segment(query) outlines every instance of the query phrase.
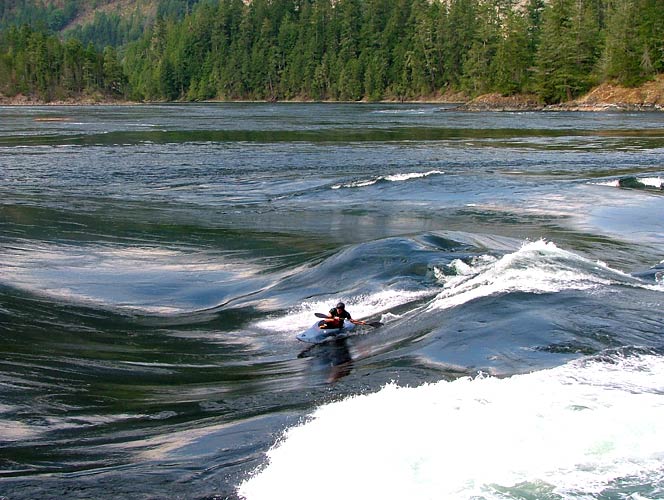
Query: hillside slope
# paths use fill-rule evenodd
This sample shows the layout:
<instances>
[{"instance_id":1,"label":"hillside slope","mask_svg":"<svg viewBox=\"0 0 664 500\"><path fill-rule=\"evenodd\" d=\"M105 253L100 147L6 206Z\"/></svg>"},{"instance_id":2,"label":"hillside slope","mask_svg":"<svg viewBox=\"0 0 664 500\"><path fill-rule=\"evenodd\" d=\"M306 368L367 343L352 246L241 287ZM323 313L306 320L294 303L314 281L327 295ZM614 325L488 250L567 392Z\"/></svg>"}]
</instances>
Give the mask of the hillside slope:
<instances>
[{"instance_id":1,"label":"hillside slope","mask_svg":"<svg viewBox=\"0 0 664 500\"><path fill-rule=\"evenodd\" d=\"M0 30L12 26L29 25L36 28L44 28L66 38L75 37L85 44L92 43L100 50L107 45L118 47L139 38L150 25L159 17L181 19L199 0L95 0L91 1L79 0L5 0L0 3Z\"/></svg>"},{"instance_id":2,"label":"hillside slope","mask_svg":"<svg viewBox=\"0 0 664 500\"><path fill-rule=\"evenodd\" d=\"M101 14L110 15L114 14L124 19L137 14L147 19L154 19L156 15L158 6L158 0L100 0L96 2L82 2L75 16L63 27L62 31L66 31L79 27L94 23L95 17ZM54 3L62 3L63 0L50 0Z\"/></svg>"}]
</instances>

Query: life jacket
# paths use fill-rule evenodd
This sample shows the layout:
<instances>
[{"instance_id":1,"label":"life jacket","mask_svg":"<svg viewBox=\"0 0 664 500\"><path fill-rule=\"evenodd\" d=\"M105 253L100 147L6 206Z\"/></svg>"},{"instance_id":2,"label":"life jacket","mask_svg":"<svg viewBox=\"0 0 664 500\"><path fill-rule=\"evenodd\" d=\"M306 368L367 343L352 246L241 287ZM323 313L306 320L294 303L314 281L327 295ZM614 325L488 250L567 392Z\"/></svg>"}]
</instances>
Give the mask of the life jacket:
<instances>
[{"instance_id":1,"label":"life jacket","mask_svg":"<svg viewBox=\"0 0 664 500\"><path fill-rule=\"evenodd\" d=\"M344 319L348 319L348 320L352 319L350 314L344 310L340 313L338 312L336 308L332 308L329 313L336 321L333 323L329 324L329 327L335 328L339 328L343 327Z\"/></svg>"}]
</instances>

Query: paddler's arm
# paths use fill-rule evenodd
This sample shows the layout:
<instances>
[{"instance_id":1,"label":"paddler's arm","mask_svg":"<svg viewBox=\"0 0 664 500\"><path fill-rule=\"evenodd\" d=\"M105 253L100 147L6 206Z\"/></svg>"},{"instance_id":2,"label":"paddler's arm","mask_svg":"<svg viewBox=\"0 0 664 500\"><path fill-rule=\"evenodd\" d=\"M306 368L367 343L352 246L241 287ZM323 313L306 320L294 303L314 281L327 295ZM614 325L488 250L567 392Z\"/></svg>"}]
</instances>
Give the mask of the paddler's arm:
<instances>
[{"instance_id":1,"label":"paddler's arm","mask_svg":"<svg viewBox=\"0 0 664 500\"><path fill-rule=\"evenodd\" d=\"M328 313L327 317L322 320L326 323L334 322L335 318L331 313Z\"/></svg>"}]
</instances>

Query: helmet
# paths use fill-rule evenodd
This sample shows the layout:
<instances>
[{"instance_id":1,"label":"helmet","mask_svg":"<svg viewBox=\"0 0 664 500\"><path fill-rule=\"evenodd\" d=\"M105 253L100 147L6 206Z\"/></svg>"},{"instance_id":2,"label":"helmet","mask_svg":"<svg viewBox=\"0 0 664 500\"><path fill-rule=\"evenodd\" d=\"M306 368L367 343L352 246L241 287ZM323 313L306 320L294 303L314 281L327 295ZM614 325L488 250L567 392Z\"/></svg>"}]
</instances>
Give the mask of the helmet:
<instances>
[{"instance_id":1,"label":"helmet","mask_svg":"<svg viewBox=\"0 0 664 500\"><path fill-rule=\"evenodd\" d=\"M337 309L343 309L341 310L345 309L345 304L343 302L339 302L336 306Z\"/></svg>"}]
</instances>

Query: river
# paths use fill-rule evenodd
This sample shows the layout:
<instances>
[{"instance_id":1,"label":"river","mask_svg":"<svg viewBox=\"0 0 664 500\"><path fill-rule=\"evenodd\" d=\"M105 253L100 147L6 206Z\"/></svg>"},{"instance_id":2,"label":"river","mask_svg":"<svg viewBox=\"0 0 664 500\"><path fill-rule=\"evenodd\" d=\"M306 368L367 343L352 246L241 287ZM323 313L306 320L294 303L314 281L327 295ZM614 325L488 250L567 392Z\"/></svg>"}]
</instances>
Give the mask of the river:
<instances>
[{"instance_id":1,"label":"river","mask_svg":"<svg viewBox=\"0 0 664 500\"><path fill-rule=\"evenodd\" d=\"M466 113L435 104L228 104L0 108L0 498L365 499L654 499L664 497L664 190L664 113ZM349 338L312 346L294 339L340 299L355 318L383 322L383 327L361 327ZM623 189L617 182L624 176L637 177L645 189Z\"/></svg>"}]
</instances>

